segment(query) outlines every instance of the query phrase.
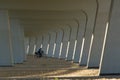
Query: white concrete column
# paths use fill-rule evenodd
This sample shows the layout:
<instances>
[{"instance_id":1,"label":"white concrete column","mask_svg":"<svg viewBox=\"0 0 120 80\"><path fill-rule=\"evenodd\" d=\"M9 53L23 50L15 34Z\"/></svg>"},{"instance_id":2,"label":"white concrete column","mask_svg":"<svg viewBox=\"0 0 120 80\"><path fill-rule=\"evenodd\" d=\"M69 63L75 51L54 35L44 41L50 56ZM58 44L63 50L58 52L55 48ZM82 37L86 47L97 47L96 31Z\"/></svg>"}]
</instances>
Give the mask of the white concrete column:
<instances>
[{"instance_id":1,"label":"white concrete column","mask_svg":"<svg viewBox=\"0 0 120 80\"><path fill-rule=\"evenodd\" d=\"M11 28L12 40L12 46L14 59L14 63L22 63L24 59L24 53L22 48L23 48L22 44L23 44L21 40L21 35L20 26L20 22L16 19L11 19L10 22L11 26L10 24Z\"/></svg>"},{"instance_id":2,"label":"white concrete column","mask_svg":"<svg viewBox=\"0 0 120 80\"><path fill-rule=\"evenodd\" d=\"M62 40L63 44L61 54L60 58L65 59L66 57L68 45L68 43L70 36L70 28L69 27L65 27L64 29L63 42Z\"/></svg>"},{"instance_id":3,"label":"white concrete column","mask_svg":"<svg viewBox=\"0 0 120 80\"><path fill-rule=\"evenodd\" d=\"M73 26L71 27L71 31L70 35L71 33L70 37L70 41L68 42L70 42L69 47L67 58L67 60L73 60L74 55L76 47L75 46L75 42L77 34L77 28L79 27L75 26Z\"/></svg>"},{"instance_id":4,"label":"white concrete column","mask_svg":"<svg viewBox=\"0 0 120 80\"><path fill-rule=\"evenodd\" d=\"M34 54L34 49L35 45L36 37L30 37L29 40L30 38L29 43L29 53L27 54L32 55Z\"/></svg>"},{"instance_id":5,"label":"white concrete column","mask_svg":"<svg viewBox=\"0 0 120 80\"><path fill-rule=\"evenodd\" d=\"M110 8L111 0L98 0L99 8L98 7L98 12L96 21L96 25L93 33L94 39L93 37L93 42L91 52L90 51L88 58L89 56L87 65L89 68L94 67L99 67L100 61L102 50L104 37L105 33L106 23L108 22L109 12Z\"/></svg>"},{"instance_id":6,"label":"white concrete column","mask_svg":"<svg viewBox=\"0 0 120 80\"><path fill-rule=\"evenodd\" d=\"M24 30L23 26L20 26L20 37L22 48L21 46L22 50L24 61L26 61L26 57L27 57L25 53L25 47L24 38L25 38L24 34Z\"/></svg>"},{"instance_id":7,"label":"white concrete column","mask_svg":"<svg viewBox=\"0 0 120 80\"><path fill-rule=\"evenodd\" d=\"M79 22L79 25L78 30L76 44L76 48L73 62L78 63L79 63L81 53L82 47L82 42L85 30L87 23L87 17L86 13L83 13L81 16L80 14L81 18Z\"/></svg>"},{"instance_id":8,"label":"white concrete column","mask_svg":"<svg viewBox=\"0 0 120 80\"><path fill-rule=\"evenodd\" d=\"M60 54L61 54L60 51L62 39L63 35L63 31L59 29L57 33L56 42L56 46L54 56L55 58L59 58Z\"/></svg>"},{"instance_id":9,"label":"white concrete column","mask_svg":"<svg viewBox=\"0 0 120 80\"><path fill-rule=\"evenodd\" d=\"M28 54L29 46L29 38L27 37L26 36L24 40L25 46L25 53Z\"/></svg>"},{"instance_id":10,"label":"white concrete column","mask_svg":"<svg viewBox=\"0 0 120 80\"><path fill-rule=\"evenodd\" d=\"M120 63L119 65L120 57L120 36L119 38L120 30L120 8L119 10L120 6L120 0L112 0L112 6L111 10L112 9L111 11L110 20L107 27L106 28L106 32L107 34L105 35L104 41L105 41L104 43L102 56L100 66L100 75L109 74L120 74ZM107 35L107 38L106 36Z\"/></svg>"},{"instance_id":11,"label":"white concrete column","mask_svg":"<svg viewBox=\"0 0 120 80\"><path fill-rule=\"evenodd\" d=\"M42 36L37 36L36 45L36 51L37 51L41 48L42 40Z\"/></svg>"},{"instance_id":12,"label":"white concrete column","mask_svg":"<svg viewBox=\"0 0 120 80\"><path fill-rule=\"evenodd\" d=\"M46 56L51 57L53 57L54 43L55 44L56 37L56 33L54 32L50 32L50 39L49 48L48 55Z\"/></svg>"},{"instance_id":13,"label":"white concrete column","mask_svg":"<svg viewBox=\"0 0 120 80\"><path fill-rule=\"evenodd\" d=\"M93 29L95 24L93 23L95 23L96 13L97 7L93 7L92 9L93 9L92 13L90 12L87 13L88 18L87 22L87 26L85 30L85 36L83 36L83 42L84 42L83 46L83 50L81 51L80 58L80 65L82 65L86 66L87 64L89 52L91 49L91 43L93 38L92 35Z\"/></svg>"},{"instance_id":14,"label":"white concrete column","mask_svg":"<svg viewBox=\"0 0 120 80\"><path fill-rule=\"evenodd\" d=\"M11 31L9 20L8 11L6 10L0 10L0 66L13 66L13 62L14 64L13 60L12 45L11 41L12 43L11 39L12 41L11 34L10 29Z\"/></svg>"},{"instance_id":15,"label":"white concrete column","mask_svg":"<svg viewBox=\"0 0 120 80\"><path fill-rule=\"evenodd\" d=\"M48 48L49 36L48 34L44 34L43 37L43 45L42 49L44 52L44 54L48 54L47 49Z\"/></svg>"}]
</instances>

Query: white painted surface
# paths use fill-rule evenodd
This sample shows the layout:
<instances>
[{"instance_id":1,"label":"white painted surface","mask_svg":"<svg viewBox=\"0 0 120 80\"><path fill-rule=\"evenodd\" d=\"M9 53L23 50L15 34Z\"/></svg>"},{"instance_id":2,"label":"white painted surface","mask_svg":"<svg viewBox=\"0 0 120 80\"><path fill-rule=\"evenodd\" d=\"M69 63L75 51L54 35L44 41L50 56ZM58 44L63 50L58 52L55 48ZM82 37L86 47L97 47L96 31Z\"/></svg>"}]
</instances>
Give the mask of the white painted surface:
<instances>
[{"instance_id":1,"label":"white painted surface","mask_svg":"<svg viewBox=\"0 0 120 80\"><path fill-rule=\"evenodd\" d=\"M30 37L29 40L30 38L29 43L29 53L27 54L32 55L34 54L34 47L36 39L35 37Z\"/></svg>"},{"instance_id":2,"label":"white painted surface","mask_svg":"<svg viewBox=\"0 0 120 80\"><path fill-rule=\"evenodd\" d=\"M48 57L52 57L53 55L54 45L56 38L56 34L57 33L53 32L48 33L50 34L50 38L49 49L47 57L48 55Z\"/></svg>"},{"instance_id":3,"label":"white painted surface","mask_svg":"<svg viewBox=\"0 0 120 80\"><path fill-rule=\"evenodd\" d=\"M99 67L100 61L102 51L104 36L105 35L106 23L108 22L109 12L110 8L111 0L100 0L98 1L99 5L97 17L95 29L94 35L93 33L94 37L92 46L91 53L90 51L88 58L89 56L87 66L90 67Z\"/></svg>"},{"instance_id":4,"label":"white painted surface","mask_svg":"<svg viewBox=\"0 0 120 80\"><path fill-rule=\"evenodd\" d=\"M80 15L81 17L79 21L79 24L77 36L77 41L75 53L73 62L79 63L81 53L82 43L83 38L84 34L87 21L87 15L85 15L84 13Z\"/></svg>"},{"instance_id":5,"label":"white painted surface","mask_svg":"<svg viewBox=\"0 0 120 80\"><path fill-rule=\"evenodd\" d=\"M70 35L70 27L65 27L64 30L63 41L62 42L63 44L61 54L60 58L65 59L66 58L67 50L68 43Z\"/></svg>"},{"instance_id":6,"label":"white painted surface","mask_svg":"<svg viewBox=\"0 0 120 80\"><path fill-rule=\"evenodd\" d=\"M87 22L86 32L85 32L85 42L84 42L83 52L82 53L80 53L81 55L80 57L82 57L80 58L80 65L87 65L87 61L88 61L88 54L89 54L90 44L91 43L92 32L93 32L94 22L95 22L96 6L95 6L92 8L92 11L93 13L91 14L90 12L87 12L87 15L88 15L88 21ZM93 15L92 14L93 14Z\"/></svg>"},{"instance_id":7,"label":"white painted surface","mask_svg":"<svg viewBox=\"0 0 120 80\"><path fill-rule=\"evenodd\" d=\"M24 38L25 48L25 53L28 54L29 48L29 38L27 37Z\"/></svg>"},{"instance_id":8,"label":"white painted surface","mask_svg":"<svg viewBox=\"0 0 120 80\"><path fill-rule=\"evenodd\" d=\"M55 58L59 58L60 51L60 47L62 40L63 35L63 31L59 29L57 32L56 45L54 56Z\"/></svg>"},{"instance_id":9,"label":"white painted surface","mask_svg":"<svg viewBox=\"0 0 120 80\"><path fill-rule=\"evenodd\" d=\"M47 50L49 39L49 35L48 34L44 34L43 37L43 45L42 49L44 52L44 54L47 54Z\"/></svg>"},{"instance_id":10,"label":"white painted surface","mask_svg":"<svg viewBox=\"0 0 120 80\"><path fill-rule=\"evenodd\" d=\"M41 48L43 47L41 47L42 43L42 36L40 35L37 36L36 45L36 51L37 51Z\"/></svg>"},{"instance_id":11,"label":"white painted surface","mask_svg":"<svg viewBox=\"0 0 120 80\"><path fill-rule=\"evenodd\" d=\"M20 32L20 36L21 44L22 48L21 46L22 50L22 52L24 61L26 61L27 58L25 52L25 46L24 39L25 35L24 37L24 31L23 26L20 25L20 30L19 28Z\"/></svg>"},{"instance_id":12,"label":"white painted surface","mask_svg":"<svg viewBox=\"0 0 120 80\"><path fill-rule=\"evenodd\" d=\"M11 28L11 32L12 38L11 36L12 40L12 47L13 53L14 63L22 63L24 59L23 55L24 53L22 51L23 46L21 45L22 43L20 37L21 39L21 34L20 36L21 33L19 29L20 29L20 24L18 20L16 19L11 19L10 22L11 26L10 24Z\"/></svg>"},{"instance_id":13,"label":"white painted surface","mask_svg":"<svg viewBox=\"0 0 120 80\"><path fill-rule=\"evenodd\" d=\"M12 38L11 39L10 25L9 20L8 11L4 10L0 10L0 66L13 66L13 60L12 45L11 41L12 42L11 40Z\"/></svg>"},{"instance_id":14,"label":"white painted surface","mask_svg":"<svg viewBox=\"0 0 120 80\"><path fill-rule=\"evenodd\" d=\"M73 51L74 53L75 42L77 34L78 25L75 25L71 27L71 31L70 35L71 33L70 37L70 41L68 42L70 42L69 49L68 53L67 60L74 60L72 59L74 54Z\"/></svg>"},{"instance_id":15,"label":"white painted surface","mask_svg":"<svg viewBox=\"0 0 120 80\"><path fill-rule=\"evenodd\" d=\"M119 38L120 30L120 8L119 10L120 6L120 0L113 0L112 4L113 2L113 4L111 16L108 30L107 34L106 43L104 50L104 53L102 55L100 67L100 74L120 74L120 63L119 65L120 57L120 36Z\"/></svg>"}]
</instances>

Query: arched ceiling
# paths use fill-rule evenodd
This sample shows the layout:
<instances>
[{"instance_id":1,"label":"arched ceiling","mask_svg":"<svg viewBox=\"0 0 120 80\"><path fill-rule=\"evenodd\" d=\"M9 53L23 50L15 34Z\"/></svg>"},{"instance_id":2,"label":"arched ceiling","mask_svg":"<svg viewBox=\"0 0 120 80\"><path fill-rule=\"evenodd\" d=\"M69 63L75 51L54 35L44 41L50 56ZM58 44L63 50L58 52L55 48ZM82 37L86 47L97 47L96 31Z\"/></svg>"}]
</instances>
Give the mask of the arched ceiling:
<instances>
[{"instance_id":1,"label":"arched ceiling","mask_svg":"<svg viewBox=\"0 0 120 80\"><path fill-rule=\"evenodd\" d=\"M96 5L97 7L96 0L0 0L0 9L5 9L9 11L9 15L11 19L19 19L21 23L23 23L27 25L26 27L24 24L25 33L30 35L36 33L37 29L38 31L42 31L42 28L40 26L44 26L44 28L47 28L43 30L48 30L50 29L49 27L55 28L53 27L53 25L67 25L63 21L78 20L78 22L79 24L84 17L85 20L86 16L84 13L84 11L87 15L87 16L91 18L91 21L95 22L94 21L96 10ZM51 21L52 21L52 24L48 23ZM70 22L71 23L66 23L68 24L72 23ZM62 21L63 23L60 22ZM57 20L57 24L56 23ZM34 21L34 25L33 23ZM36 22L38 23L35 23ZM38 24L39 22L39 25Z\"/></svg>"},{"instance_id":2,"label":"arched ceiling","mask_svg":"<svg viewBox=\"0 0 120 80\"><path fill-rule=\"evenodd\" d=\"M27 10L51 10L49 11L54 10L58 10L56 11L61 10L79 10L85 8L83 9L88 8L86 7L90 4L92 5L88 7L94 7L94 6L96 2L95 0L0 0L0 8L7 9L12 9Z\"/></svg>"}]
</instances>

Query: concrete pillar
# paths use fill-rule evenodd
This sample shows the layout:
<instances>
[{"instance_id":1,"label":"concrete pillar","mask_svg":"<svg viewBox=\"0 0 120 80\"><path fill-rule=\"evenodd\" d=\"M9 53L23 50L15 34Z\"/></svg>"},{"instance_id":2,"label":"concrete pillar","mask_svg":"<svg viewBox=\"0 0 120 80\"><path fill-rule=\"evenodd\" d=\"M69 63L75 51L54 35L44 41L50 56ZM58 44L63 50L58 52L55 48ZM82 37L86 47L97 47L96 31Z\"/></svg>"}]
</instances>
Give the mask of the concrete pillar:
<instances>
[{"instance_id":1,"label":"concrete pillar","mask_svg":"<svg viewBox=\"0 0 120 80\"><path fill-rule=\"evenodd\" d=\"M24 30L23 26L20 26L20 36L21 44L22 48L21 46L22 50L24 61L26 61L26 60L25 47L24 38L25 38L24 34Z\"/></svg>"},{"instance_id":2,"label":"concrete pillar","mask_svg":"<svg viewBox=\"0 0 120 80\"><path fill-rule=\"evenodd\" d=\"M25 53L28 54L29 48L29 38L27 37L26 36L24 40L25 46Z\"/></svg>"},{"instance_id":3,"label":"concrete pillar","mask_svg":"<svg viewBox=\"0 0 120 80\"><path fill-rule=\"evenodd\" d=\"M43 45L42 49L46 55L48 54L47 49L48 48L49 36L48 34L44 34L43 37Z\"/></svg>"},{"instance_id":4,"label":"concrete pillar","mask_svg":"<svg viewBox=\"0 0 120 80\"><path fill-rule=\"evenodd\" d=\"M37 36L36 45L36 51L37 51L41 48L42 40L42 36Z\"/></svg>"},{"instance_id":5,"label":"concrete pillar","mask_svg":"<svg viewBox=\"0 0 120 80\"><path fill-rule=\"evenodd\" d=\"M63 44L61 54L60 58L65 59L66 57L68 45L68 43L70 36L70 27L65 27L64 29L63 42L62 40Z\"/></svg>"},{"instance_id":6,"label":"concrete pillar","mask_svg":"<svg viewBox=\"0 0 120 80\"><path fill-rule=\"evenodd\" d=\"M46 56L51 57L53 57L54 43L55 44L56 37L56 33L54 32L50 32L50 39L49 48L48 55Z\"/></svg>"},{"instance_id":7,"label":"concrete pillar","mask_svg":"<svg viewBox=\"0 0 120 80\"><path fill-rule=\"evenodd\" d=\"M1 53L0 58L0 66L13 66L13 62L14 64L13 60L12 45L11 41L12 42L11 40L12 38L11 39L11 34L10 29L11 31L9 20L8 11L6 10L0 10L0 55Z\"/></svg>"},{"instance_id":8,"label":"concrete pillar","mask_svg":"<svg viewBox=\"0 0 120 80\"><path fill-rule=\"evenodd\" d=\"M73 26L71 27L71 31L70 35L71 33L70 38L69 43L70 41L69 49L68 53L67 60L73 60L73 59L75 52L76 47L75 46L75 42L77 34L77 30L78 26Z\"/></svg>"},{"instance_id":9,"label":"concrete pillar","mask_svg":"<svg viewBox=\"0 0 120 80\"><path fill-rule=\"evenodd\" d=\"M87 18L88 18L86 14L87 13L82 12L84 13L80 15L81 17L81 19L79 21L79 26L77 32L77 37L76 44L76 48L73 62L78 63L79 63L81 53L82 47L82 42L85 31L85 30L87 23Z\"/></svg>"},{"instance_id":10,"label":"concrete pillar","mask_svg":"<svg viewBox=\"0 0 120 80\"><path fill-rule=\"evenodd\" d=\"M93 29L95 25L95 21L96 17L97 8L98 7L94 6L93 6L92 10L93 8L92 13L88 11L87 14L88 18L86 27L85 32L83 38L83 42L85 43L81 45L84 45L82 46L83 48L80 54L80 65L82 65L86 66L87 64L89 52L91 49L91 44L93 37L92 35Z\"/></svg>"},{"instance_id":11,"label":"concrete pillar","mask_svg":"<svg viewBox=\"0 0 120 80\"><path fill-rule=\"evenodd\" d=\"M21 40L21 36L20 27L20 22L16 19L11 19L10 22L11 26L10 24L11 28L12 39L12 43L13 54L14 58L13 56L14 60L14 63L22 63L24 59L24 53L22 48L23 48L22 44L23 44Z\"/></svg>"},{"instance_id":12,"label":"concrete pillar","mask_svg":"<svg viewBox=\"0 0 120 80\"><path fill-rule=\"evenodd\" d=\"M88 58L89 56L88 60L88 63L87 64L88 68L95 67L99 67L100 61L102 50L104 37L105 33L106 23L108 22L109 12L110 8L111 0L98 0L99 8L98 7L98 12L96 21L96 25L93 33L94 39L93 37L93 42L91 50L91 53L90 51Z\"/></svg>"},{"instance_id":13,"label":"concrete pillar","mask_svg":"<svg viewBox=\"0 0 120 80\"><path fill-rule=\"evenodd\" d=\"M61 44L63 36L63 31L59 29L57 33L56 42L56 46L54 56L55 58L59 58L59 57L61 53L60 52Z\"/></svg>"},{"instance_id":14,"label":"concrete pillar","mask_svg":"<svg viewBox=\"0 0 120 80\"><path fill-rule=\"evenodd\" d=\"M27 54L32 55L34 54L34 50L36 39L36 37L30 37L29 40L30 38L29 43L29 53Z\"/></svg>"},{"instance_id":15,"label":"concrete pillar","mask_svg":"<svg viewBox=\"0 0 120 80\"><path fill-rule=\"evenodd\" d=\"M104 40L102 55L100 66L100 75L109 74L120 74L120 63L119 65L120 57L120 36L119 38L120 30L120 8L119 10L120 6L120 0L112 0L112 5L110 17L110 21L109 22L107 27L106 25L106 32ZM107 34L107 38L106 36Z\"/></svg>"}]
</instances>

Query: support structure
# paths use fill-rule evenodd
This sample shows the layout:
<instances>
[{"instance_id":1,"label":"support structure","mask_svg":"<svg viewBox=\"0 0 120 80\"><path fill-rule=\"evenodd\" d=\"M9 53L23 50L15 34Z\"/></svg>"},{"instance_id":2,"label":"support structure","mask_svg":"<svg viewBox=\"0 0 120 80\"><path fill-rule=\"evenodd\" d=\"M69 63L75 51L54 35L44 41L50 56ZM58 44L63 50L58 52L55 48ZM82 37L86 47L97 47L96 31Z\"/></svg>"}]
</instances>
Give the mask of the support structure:
<instances>
[{"instance_id":1,"label":"support structure","mask_svg":"<svg viewBox=\"0 0 120 80\"><path fill-rule=\"evenodd\" d=\"M48 55L47 56L49 57L53 57L54 43L55 45L56 36L56 32L49 32L50 36L50 40L49 47Z\"/></svg>"},{"instance_id":2,"label":"support structure","mask_svg":"<svg viewBox=\"0 0 120 80\"><path fill-rule=\"evenodd\" d=\"M120 14L120 8L119 10L120 4L120 0L113 0L112 3L112 5L110 17L110 21L107 23L106 28L106 32L105 36L104 41L103 51L100 65L100 75L111 74L120 74L120 65L118 61L120 60L120 36L119 38L120 30L120 25L119 27L120 23L120 16L119 18Z\"/></svg>"},{"instance_id":3,"label":"support structure","mask_svg":"<svg viewBox=\"0 0 120 80\"><path fill-rule=\"evenodd\" d=\"M70 43L69 48L67 59L68 60L73 60L73 55L74 57L76 47L75 46L75 42L77 33L78 25L77 24L73 26L71 26L70 41L69 39Z\"/></svg>"},{"instance_id":4,"label":"support structure","mask_svg":"<svg viewBox=\"0 0 120 80\"><path fill-rule=\"evenodd\" d=\"M81 17L79 21L76 22L78 22L78 26L76 38L76 48L74 57L73 62L78 63L80 62L80 56L82 53L81 54L82 46L82 42L85 32L86 26L87 28L87 23L88 17L86 13L87 12L81 11L83 13L80 15Z\"/></svg>"},{"instance_id":5,"label":"support structure","mask_svg":"<svg viewBox=\"0 0 120 80\"><path fill-rule=\"evenodd\" d=\"M48 49L47 51L48 48L49 36L48 34L44 34L43 37L43 47L42 48L44 52L44 54L48 55Z\"/></svg>"},{"instance_id":6,"label":"support structure","mask_svg":"<svg viewBox=\"0 0 120 80\"><path fill-rule=\"evenodd\" d=\"M42 36L40 35L39 34L36 38L36 51L37 51L41 48L43 47L41 47L42 43Z\"/></svg>"},{"instance_id":7,"label":"support structure","mask_svg":"<svg viewBox=\"0 0 120 80\"><path fill-rule=\"evenodd\" d=\"M110 9L111 1L112 0L108 0L102 1L104 0L98 0L98 4L99 4L97 17L96 22L96 24L94 28L93 35L94 39L93 37L93 42L91 50L91 53L90 51L88 58L89 56L88 61L87 65L89 69L90 68L99 67L101 55L102 51L103 43L105 32L107 21L108 23Z\"/></svg>"},{"instance_id":8,"label":"support structure","mask_svg":"<svg viewBox=\"0 0 120 80\"><path fill-rule=\"evenodd\" d=\"M27 56L29 49L29 38L27 37L24 38L25 49L25 53Z\"/></svg>"},{"instance_id":9,"label":"support structure","mask_svg":"<svg viewBox=\"0 0 120 80\"><path fill-rule=\"evenodd\" d=\"M11 26L12 40L12 47L14 59L14 63L22 63L24 60L24 56L25 52L22 50L24 50L23 47L24 49L22 38L23 40L22 34L20 28L21 30L20 26L21 28L20 23L17 19L11 19L10 24L11 22Z\"/></svg>"},{"instance_id":10,"label":"support structure","mask_svg":"<svg viewBox=\"0 0 120 80\"><path fill-rule=\"evenodd\" d=\"M70 27L65 27L64 29L64 33L62 42L63 44L61 54L60 58L65 59L66 59L67 51L68 46L69 48L68 43L70 36Z\"/></svg>"},{"instance_id":11,"label":"support structure","mask_svg":"<svg viewBox=\"0 0 120 80\"><path fill-rule=\"evenodd\" d=\"M30 37L29 40L30 38L29 43L29 53L27 54L32 55L34 54L35 43L36 41L36 37Z\"/></svg>"},{"instance_id":12,"label":"support structure","mask_svg":"<svg viewBox=\"0 0 120 80\"><path fill-rule=\"evenodd\" d=\"M12 44L11 31L9 19L8 12L7 10L0 10L0 66L13 66L13 62L14 64L13 59Z\"/></svg>"},{"instance_id":13,"label":"support structure","mask_svg":"<svg viewBox=\"0 0 120 80\"><path fill-rule=\"evenodd\" d=\"M60 52L61 44L62 40L63 32L60 28L57 33L56 42L56 46L54 56L56 58L60 58Z\"/></svg>"},{"instance_id":14,"label":"support structure","mask_svg":"<svg viewBox=\"0 0 120 80\"><path fill-rule=\"evenodd\" d=\"M80 58L80 65L84 65L85 66L87 65L87 61L88 61L88 55L89 55L89 52L91 50L91 44L92 44L91 42L92 42L92 39L93 37L92 36L93 29L95 25L94 23L95 23L95 19L96 19L96 13L97 13L97 4L92 8L93 13L92 14L88 10L87 15L88 15L87 25L86 25L87 26L85 30L85 32L83 38L84 38L84 45L83 45L83 51L81 51L82 52L80 56L81 58ZM96 2L95 2L96 3ZM93 15L92 15L93 14Z\"/></svg>"}]
</instances>

